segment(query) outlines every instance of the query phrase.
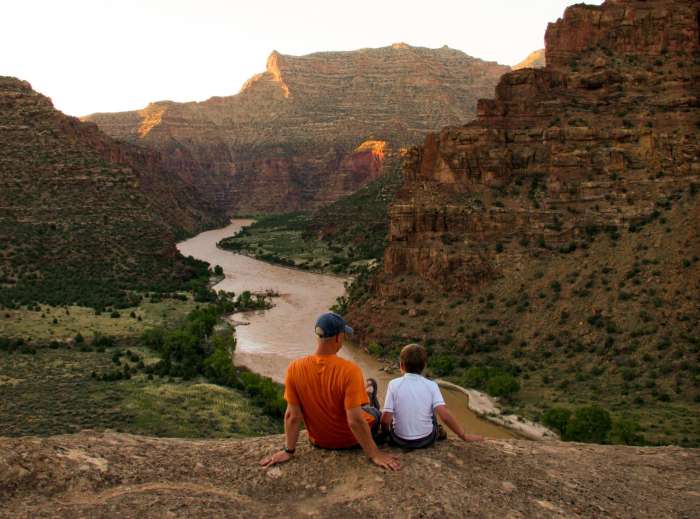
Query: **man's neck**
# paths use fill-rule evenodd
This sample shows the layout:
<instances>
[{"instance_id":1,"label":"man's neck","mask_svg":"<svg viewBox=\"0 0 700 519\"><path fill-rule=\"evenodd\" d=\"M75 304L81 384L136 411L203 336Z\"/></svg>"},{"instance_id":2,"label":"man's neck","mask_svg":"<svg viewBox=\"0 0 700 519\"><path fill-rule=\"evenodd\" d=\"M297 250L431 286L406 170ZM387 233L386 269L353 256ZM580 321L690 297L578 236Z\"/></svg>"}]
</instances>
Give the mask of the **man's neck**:
<instances>
[{"instance_id":1,"label":"man's neck","mask_svg":"<svg viewBox=\"0 0 700 519\"><path fill-rule=\"evenodd\" d=\"M319 355L326 356L336 355L338 350L335 346L329 345L319 344L316 349L314 353L315 355Z\"/></svg>"}]
</instances>

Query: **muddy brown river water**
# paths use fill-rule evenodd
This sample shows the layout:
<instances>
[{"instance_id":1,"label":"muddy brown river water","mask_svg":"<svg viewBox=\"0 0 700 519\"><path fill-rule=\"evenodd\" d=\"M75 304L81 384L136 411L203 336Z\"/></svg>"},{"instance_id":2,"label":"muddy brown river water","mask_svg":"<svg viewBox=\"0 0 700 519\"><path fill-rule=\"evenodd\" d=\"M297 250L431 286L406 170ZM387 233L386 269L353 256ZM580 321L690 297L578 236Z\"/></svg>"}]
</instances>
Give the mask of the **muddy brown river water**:
<instances>
[{"instance_id":1,"label":"muddy brown river water","mask_svg":"<svg viewBox=\"0 0 700 519\"><path fill-rule=\"evenodd\" d=\"M243 226L250 224L253 220L235 219L227 227L204 232L177 245L183 255L192 257L223 267L225 278L213 288L233 292L274 290L281 295L273 301L275 305L271 310L242 313L234 315L233 320L247 324L236 326L237 346L235 356L236 364L245 366L256 372L282 382L287 365L292 359L312 353L315 345L314 325L316 317L330 308L338 297L344 293L346 280L342 278L296 270L270 264L242 255L219 249L216 244L222 239L236 234ZM466 396L458 392L442 388L447 405L468 432L494 438L509 438L514 436L509 430L481 419L468 408ZM359 348L347 344L339 354L358 363L366 376L378 379L381 403L388 380L398 375L381 372L382 364Z\"/></svg>"}]
</instances>

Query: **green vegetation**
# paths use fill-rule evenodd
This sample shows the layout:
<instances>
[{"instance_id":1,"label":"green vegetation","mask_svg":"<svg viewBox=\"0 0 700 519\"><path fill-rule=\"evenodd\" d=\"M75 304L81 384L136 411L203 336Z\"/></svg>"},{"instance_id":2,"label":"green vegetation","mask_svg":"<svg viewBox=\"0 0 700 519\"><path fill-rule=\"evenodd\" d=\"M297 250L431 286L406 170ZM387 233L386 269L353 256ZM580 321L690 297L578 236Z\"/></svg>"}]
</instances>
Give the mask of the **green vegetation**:
<instances>
[{"instance_id":1,"label":"green vegetation","mask_svg":"<svg viewBox=\"0 0 700 519\"><path fill-rule=\"evenodd\" d=\"M86 428L107 428L144 434L190 437L231 437L279 432L285 406L280 385L264 377L233 367L235 340L228 326L220 324L220 316L226 313L270 307L272 294L230 293L220 292L207 295L209 303L195 306L189 297L179 300L180 319L166 313L159 314L168 302L149 303L158 309L152 318L137 320L141 315L148 316L142 305L130 314L113 320L152 324L144 331L142 326L110 328L116 336L107 335L90 319L112 321L110 317L74 307L67 309L41 307L36 310L46 315L78 313L89 331L76 332L69 342L56 340L50 335L30 340L23 337L0 338L0 385L7 396L1 406L0 433L9 435L66 433ZM192 308L184 317L185 308Z\"/></svg>"},{"instance_id":2,"label":"green vegetation","mask_svg":"<svg viewBox=\"0 0 700 519\"><path fill-rule=\"evenodd\" d=\"M546 410L542 415L542 423L559 433L563 440L596 443L614 443L632 445L645 444L644 436L639 432L640 426L636 421L620 418L613 420L609 412L601 407L593 405L576 408L573 412L569 409L560 407L554 407Z\"/></svg>"},{"instance_id":3,"label":"green vegetation","mask_svg":"<svg viewBox=\"0 0 700 519\"><path fill-rule=\"evenodd\" d=\"M276 433L281 430L279 421L265 416L241 390L211 385L199 379L184 381L173 378L149 378L145 373L136 373L128 379L106 382L91 377L91 373L111 370L114 365L113 360L114 350L84 352L75 349L45 347L14 352L0 351L0 390L3 396L0 406L0 435L12 436L65 434L85 429L108 429L139 434L174 437L236 437ZM149 350L133 344L129 351L149 364L157 360ZM132 364L125 355L121 361Z\"/></svg>"},{"instance_id":4,"label":"green vegetation","mask_svg":"<svg viewBox=\"0 0 700 519\"><path fill-rule=\"evenodd\" d=\"M656 204L658 212L632 226L587 226L576 239L576 247L537 249L533 239L507 243L502 253L533 254L515 278L507 272L476 292L443 291L425 279L406 274L392 279L390 297L378 297L373 288L383 274L360 274L337 305L353 323L359 341L372 345L372 354L394 358L402 346L415 341L430 349L429 371L465 387L477 388L505 399L509 410L533 420L545 422L562 433L571 418L574 422L565 438L599 442L603 434L599 428L592 432L579 408L596 405L610 415L610 426L605 426L605 442L637 444L700 446L700 291L700 235L696 226L697 196L679 192L671 204L665 199ZM552 408L569 410L550 417ZM497 374L509 375L512 379L495 378Z\"/></svg>"},{"instance_id":5,"label":"green vegetation","mask_svg":"<svg viewBox=\"0 0 700 519\"><path fill-rule=\"evenodd\" d=\"M155 160L145 170L145 163L150 161L145 151L108 140L89 127L67 118L54 109L49 99L35 93L18 82L5 78L1 88L12 93L0 112L0 126L6 129L0 136L1 161L0 176L0 245L0 308L14 309L38 303L55 306L76 305L97 309L130 307L136 305L144 292L165 293L192 289L191 283L208 276L205 263L177 255L174 241L205 224L207 217L196 208L198 204L171 174L167 179ZM208 223L216 223L214 215Z\"/></svg>"},{"instance_id":6,"label":"green vegetation","mask_svg":"<svg viewBox=\"0 0 700 519\"><path fill-rule=\"evenodd\" d=\"M369 264L381 259L385 246L385 241L388 231L388 205L392 201L400 180L398 168L369 184L355 193L317 210L311 214L295 213L262 216L253 224L245 228L236 236L222 240L218 245L222 248L251 255L261 260L298 268L331 273L357 273Z\"/></svg>"},{"instance_id":7,"label":"green vegetation","mask_svg":"<svg viewBox=\"0 0 700 519\"><path fill-rule=\"evenodd\" d=\"M92 308L76 306L65 306L57 307L37 304L19 308L0 310L0 327L2 335L9 338L22 338L30 342L46 343L53 340L64 341L74 337L79 333L87 339L96 334L124 337L133 337L141 335L147 328L163 326L170 327L180 322L197 304L191 295L183 293L168 294L165 298L162 294L150 293L144 295L140 303L136 306L120 309L118 317L112 317L112 308L108 307L103 311L97 312Z\"/></svg>"}]
</instances>

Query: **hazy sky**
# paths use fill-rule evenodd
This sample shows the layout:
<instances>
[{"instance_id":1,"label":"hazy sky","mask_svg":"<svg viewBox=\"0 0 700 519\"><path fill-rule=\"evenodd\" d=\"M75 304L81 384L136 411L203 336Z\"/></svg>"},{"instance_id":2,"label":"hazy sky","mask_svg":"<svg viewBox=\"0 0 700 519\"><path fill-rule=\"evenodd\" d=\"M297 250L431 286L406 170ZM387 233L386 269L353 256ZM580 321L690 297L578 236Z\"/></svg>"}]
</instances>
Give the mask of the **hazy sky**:
<instances>
[{"instance_id":1,"label":"hazy sky","mask_svg":"<svg viewBox=\"0 0 700 519\"><path fill-rule=\"evenodd\" d=\"M511 65L523 59L531 51L542 47L547 22L556 20L573 0L286 0L4 0L0 22L0 75L12 75L29 81L35 89L52 98L56 107L71 115L84 115L98 111L116 111L141 108L151 101L169 99L180 101L203 100L215 95L234 95L248 77L264 70L266 58L272 50L297 55L326 50L348 50L389 45L398 42L435 48L446 45L480 58ZM598 5L603 0L588 0Z\"/></svg>"}]
</instances>

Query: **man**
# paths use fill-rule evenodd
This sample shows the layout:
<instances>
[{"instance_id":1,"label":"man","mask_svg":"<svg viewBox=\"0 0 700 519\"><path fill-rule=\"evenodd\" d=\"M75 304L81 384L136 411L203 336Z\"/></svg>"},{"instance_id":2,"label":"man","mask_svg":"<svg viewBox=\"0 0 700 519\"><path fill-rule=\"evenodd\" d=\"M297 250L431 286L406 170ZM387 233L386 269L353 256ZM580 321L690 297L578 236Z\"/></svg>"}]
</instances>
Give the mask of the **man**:
<instances>
[{"instance_id":1,"label":"man","mask_svg":"<svg viewBox=\"0 0 700 519\"><path fill-rule=\"evenodd\" d=\"M379 414L371 415L362 408L369 402L362 370L354 363L336 356L342 345L345 334L352 334L352 330L338 314L327 313L320 316L316 323L317 345L314 354L294 361L288 367L285 382L285 398L287 405L285 416L285 444L281 450L261 460L260 464L265 468L292 459L297 444L301 422L305 423L311 443L317 447L331 449L343 449L355 447L359 444L372 462L381 467L392 470L398 470L401 464L396 456L381 452L373 439L370 423L375 431L379 431Z\"/></svg>"}]
</instances>

